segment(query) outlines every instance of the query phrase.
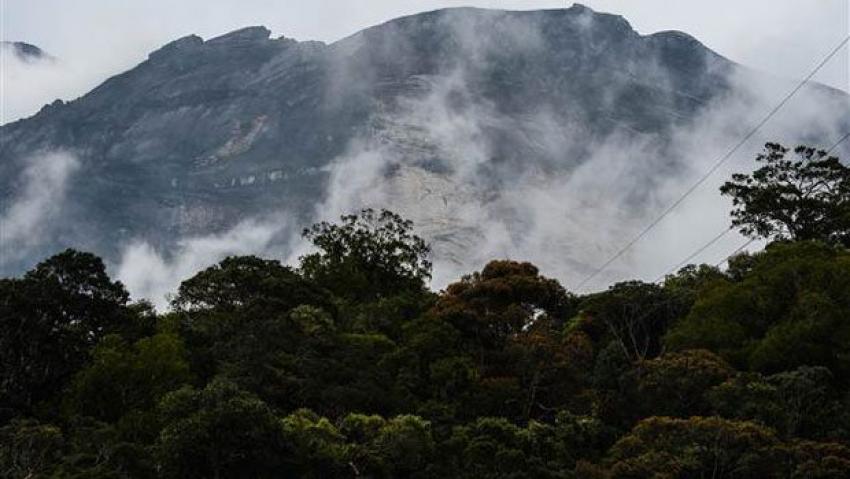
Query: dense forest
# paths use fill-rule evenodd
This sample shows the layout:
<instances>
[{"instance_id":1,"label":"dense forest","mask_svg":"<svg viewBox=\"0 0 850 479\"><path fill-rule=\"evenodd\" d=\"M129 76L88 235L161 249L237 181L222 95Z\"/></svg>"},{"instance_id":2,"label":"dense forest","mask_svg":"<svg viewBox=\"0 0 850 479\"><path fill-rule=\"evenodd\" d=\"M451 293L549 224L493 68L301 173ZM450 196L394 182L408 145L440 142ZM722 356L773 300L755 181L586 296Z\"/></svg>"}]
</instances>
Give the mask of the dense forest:
<instances>
[{"instance_id":1,"label":"dense forest","mask_svg":"<svg viewBox=\"0 0 850 479\"><path fill-rule=\"evenodd\" d=\"M47 259L20 277L0 280L0 476L7 478L348 478L848 478L850 469L850 170L825 151L768 144L753 173L734 175L720 190L733 200L732 226L749 236L770 241L762 252L736 254L724 268L690 264L658 284L627 280L595 294L573 294L529 263L496 260L438 292L429 291L429 248L407 221L392 212L365 210L303 231L315 248L294 267L252 256L227 258L181 283L168 311L158 313L146 302L131 302L124 285L109 278L102 260L92 254L69 250Z\"/></svg>"}]
</instances>

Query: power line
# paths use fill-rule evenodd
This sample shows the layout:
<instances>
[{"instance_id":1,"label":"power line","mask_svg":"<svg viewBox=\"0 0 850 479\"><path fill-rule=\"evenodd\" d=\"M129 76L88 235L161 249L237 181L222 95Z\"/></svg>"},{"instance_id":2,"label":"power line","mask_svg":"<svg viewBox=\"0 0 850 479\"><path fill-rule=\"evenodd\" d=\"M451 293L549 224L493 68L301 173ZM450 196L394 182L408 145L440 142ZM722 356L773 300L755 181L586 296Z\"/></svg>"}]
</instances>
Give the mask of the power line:
<instances>
[{"instance_id":1,"label":"power line","mask_svg":"<svg viewBox=\"0 0 850 479\"><path fill-rule=\"evenodd\" d=\"M721 239L734 229L734 225L725 229L678 264L667 272L656 279L652 283L660 283L668 275L674 272ZM758 239L756 238L751 238L738 247L731 253L725 256L719 261L712 266L719 268L722 264L728 261ZM651 307L639 320L640 321L647 318L664 304L668 304L673 300L668 300L663 303L657 304ZM827 155L842 143L850 137L850 131L841 138L827 151Z\"/></svg>"},{"instance_id":2,"label":"power line","mask_svg":"<svg viewBox=\"0 0 850 479\"><path fill-rule=\"evenodd\" d=\"M654 280L653 283L658 283L668 275L674 273L680 268L689 262L695 257L703 252L725 236L734 229L734 226L730 226L722 231L675 266ZM829 154L842 143L850 137L850 131L844 135L826 151L825 156ZM755 240L750 240L742 246L735 250L731 255L727 257L715 266L723 263L730 257L736 254Z\"/></svg>"},{"instance_id":3,"label":"power line","mask_svg":"<svg viewBox=\"0 0 850 479\"><path fill-rule=\"evenodd\" d=\"M671 305L676 299L674 296L648 307L644 314L637 318L636 322L642 322L653 314L662 307ZM681 263L689 261L694 256L721 238L734 229L733 227L729 227L711 241ZM733 257L747 246L756 240L755 238L749 240L744 244L740 246L729 255L719 262L714 265L715 268L719 267L722 263ZM659 283L658 279L652 283ZM675 289L672 294L677 294Z\"/></svg>"},{"instance_id":4,"label":"power line","mask_svg":"<svg viewBox=\"0 0 850 479\"><path fill-rule=\"evenodd\" d=\"M731 227L726 228L721 232L691 254L683 260L653 281L654 283L658 283L668 275L673 273L720 240L735 228Z\"/></svg>"},{"instance_id":5,"label":"power line","mask_svg":"<svg viewBox=\"0 0 850 479\"><path fill-rule=\"evenodd\" d=\"M581 281L575 289L579 290L619 258L658 224L670 213L676 208L716 171L761 128L799 91L850 41L850 35L848 35L793 89L747 134L724 155L695 183L634 238L604 263Z\"/></svg>"},{"instance_id":6,"label":"power line","mask_svg":"<svg viewBox=\"0 0 850 479\"><path fill-rule=\"evenodd\" d=\"M726 256L720 261L714 264L714 268L718 268L724 263L739 253L745 248L751 244L756 241L756 238L751 238L745 243L740 246L730 254Z\"/></svg>"},{"instance_id":7,"label":"power line","mask_svg":"<svg viewBox=\"0 0 850 479\"><path fill-rule=\"evenodd\" d=\"M666 300L651 306L649 308L637 321L641 322L646 319L662 306L669 305L674 301L674 298L670 298ZM744 244L740 246L729 255L719 262L714 265L715 268L719 267L722 263L727 261L737 254L757 239L753 238L748 241ZM715 239L711 242L715 241L733 229L730 227ZM659 283L657 279L654 283Z\"/></svg>"},{"instance_id":8,"label":"power line","mask_svg":"<svg viewBox=\"0 0 850 479\"><path fill-rule=\"evenodd\" d=\"M831 147L826 151L826 155L828 155L834 150L849 137L850 137L850 131L849 131L841 138Z\"/></svg>"}]
</instances>

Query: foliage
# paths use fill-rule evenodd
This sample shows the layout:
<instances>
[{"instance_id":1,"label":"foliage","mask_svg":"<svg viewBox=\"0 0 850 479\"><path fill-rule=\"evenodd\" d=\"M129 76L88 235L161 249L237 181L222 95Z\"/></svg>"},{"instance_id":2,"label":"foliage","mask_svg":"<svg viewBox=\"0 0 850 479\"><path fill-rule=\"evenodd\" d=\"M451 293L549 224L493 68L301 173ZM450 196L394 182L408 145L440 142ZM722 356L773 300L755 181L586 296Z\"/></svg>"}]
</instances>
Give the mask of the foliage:
<instances>
[{"instance_id":1,"label":"foliage","mask_svg":"<svg viewBox=\"0 0 850 479\"><path fill-rule=\"evenodd\" d=\"M403 291L424 289L425 283L431 277L431 264L428 258L430 250L423 239L412 233L412 223L387 210L378 213L370 209L364 209L358 214L341 216L341 224L318 223L303 231L303 236L312 242L319 251L301 257L301 269L307 277L332 291L341 298L362 301L370 301L395 295Z\"/></svg>"},{"instance_id":2,"label":"foliage","mask_svg":"<svg viewBox=\"0 0 850 479\"><path fill-rule=\"evenodd\" d=\"M781 442L772 430L754 423L735 421L714 417L695 417L687 419L677 419L662 417L652 417L639 422L633 430L618 441L610 450L606 459L611 479L656 477L661 478L689 478L693 477L744 478L781 477L785 475L784 453Z\"/></svg>"},{"instance_id":3,"label":"foliage","mask_svg":"<svg viewBox=\"0 0 850 479\"><path fill-rule=\"evenodd\" d=\"M765 376L755 373L737 375L714 387L707 396L715 413L730 418L752 420L768 425L786 437L799 437L823 439L830 438L847 438L850 433L850 423L840 397L833 384L833 376L827 369L820 367L802 367L796 370Z\"/></svg>"},{"instance_id":4,"label":"foliage","mask_svg":"<svg viewBox=\"0 0 850 479\"><path fill-rule=\"evenodd\" d=\"M734 365L746 369L769 373L794 369L803 365L828 367L837 377L847 377L850 371L850 324L845 319L850 313L850 253L817 242L799 242L784 244L775 244L755 256L751 267L738 282L728 281L722 285L704 290L687 316L667 334L665 344L674 349L705 348L719 353Z\"/></svg>"},{"instance_id":5,"label":"foliage","mask_svg":"<svg viewBox=\"0 0 850 479\"><path fill-rule=\"evenodd\" d=\"M734 374L734 370L723 360L707 350L687 350L681 352L671 353L639 364L636 370L637 395L646 406L645 416L669 416L684 417L707 414L710 408L705 398L706 393L713 387L725 381Z\"/></svg>"},{"instance_id":6,"label":"foliage","mask_svg":"<svg viewBox=\"0 0 850 479\"><path fill-rule=\"evenodd\" d=\"M143 339L130 346L120 336L112 335L105 337L93 350L91 364L76 374L69 390L67 400L74 413L107 421L116 421L129 412L152 409L160 397L191 381L191 376L181 339L173 333L160 333Z\"/></svg>"},{"instance_id":7,"label":"foliage","mask_svg":"<svg viewBox=\"0 0 850 479\"><path fill-rule=\"evenodd\" d=\"M662 350L661 338L670 324L683 310L682 301L668 290L653 284L632 281L615 284L608 291L594 295L586 299L582 305L583 314L600 335L614 342L627 357L636 360L650 359L660 354Z\"/></svg>"},{"instance_id":8,"label":"foliage","mask_svg":"<svg viewBox=\"0 0 850 479\"><path fill-rule=\"evenodd\" d=\"M794 149L795 159L787 159L789 149L775 143L766 143L764 152L756 157L756 161L765 164L751 174L736 174L720 188L722 194L731 196L736 207L732 212L733 226L738 226L746 236L776 239L790 239L795 241L816 240L850 246L850 169L825 151L803 146Z\"/></svg>"},{"instance_id":9,"label":"foliage","mask_svg":"<svg viewBox=\"0 0 850 479\"><path fill-rule=\"evenodd\" d=\"M22 278L0 280L0 419L19 413L26 413L41 402L49 398L55 387L64 385L87 360L91 349L100 339L122 323L126 323L128 294L121 283L111 281L106 274L103 262L94 255L68 250L39 264Z\"/></svg>"},{"instance_id":10,"label":"foliage","mask_svg":"<svg viewBox=\"0 0 850 479\"><path fill-rule=\"evenodd\" d=\"M685 419L652 417L639 422L631 432L624 436L608 451L603 468L584 467L599 477L614 479L623 478L691 478L695 477L738 478L789 477L799 478L824 477L832 478L845 477L850 471L850 448L837 443L790 440L783 441L771 429L752 422L730 420L718 417L697 417Z\"/></svg>"},{"instance_id":11,"label":"foliage","mask_svg":"<svg viewBox=\"0 0 850 479\"><path fill-rule=\"evenodd\" d=\"M445 293L436 304L433 314L450 323L465 336L476 342L475 347L486 348L503 346L507 341L537 325L547 324L558 328L573 312L573 300L557 282L539 275L537 268L529 263L521 263L510 261L492 261L484 269L448 286Z\"/></svg>"},{"instance_id":12,"label":"foliage","mask_svg":"<svg viewBox=\"0 0 850 479\"><path fill-rule=\"evenodd\" d=\"M527 262L494 261L436 293L425 289L430 270L425 243L411 232L411 224L392 213L364 211L336 225L321 223L306 232L318 250L304 257L299 270L252 256L227 258L182 283L169 311L158 315L148 303L129 304L123 285L110 279L98 257L70 250L49 259L21 277L0 282L0 477L113 478L196 477L539 478L656 478L731 477L841 478L850 476L850 253L834 241L777 241L761 253L736 255L725 271L709 266L686 266L659 285L633 281L618 283L604 292L577 297Z\"/></svg>"},{"instance_id":13,"label":"foliage","mask_svg":"<svg viewBox=\"0 0 850 479\"><path fill-rule=\"evenodd\" d=\"M291 269L274 260L264 260L253 256L227 257L219 263L200 272L180 285L177 295L172 302L175 309L195 311L200 310L214 310L220 312L227 312L239 309L245 309L260 313L268 310L279 311L286 311L303 304L311 304L332 311L333 307L329 295L309 281L304 279Z\"/></svg>"},{"instance_id":14,"label":"foliage","mask_svg":"<svg viewBox=\"0 0 850 479\"><path fill-rule=\"evenodd\" d=\"M15 420L0 429L0 477L33 477L46 476L56 465L61 458L64 444L64 438L62 432L58 427L47 424L42 424L35 420Z\"/></svg>"},{"instance_id":15,"label":"foliage","mask_svg":"<svg viewBox=\"0 0 850 479\"><path fill-rule=\"evenodd\" d=\"M570 350L560 334L566 321L575 312L575 299L554 280L541 276L532 264L509 261L492 261L483 270L448 286L446 290L416 329L411 328L406 353L419 364L412 365L427 382L445 398L449 393L460 400L456 406L460 414L471 408L479 414L526 418L540 413L541 408L553 407L566 396L561 386L569 388L570 365L568 361Z\"/></svg>"},{"instance_id":16,"label":"foliage","mask_svg":"<svg viewBox=\"0 0 850 479\"><path fill-rule=\"evenodd\" d=\"M280 421L266 404L254 396L225 381L215 379L202 390L186 388L167 394L161 401L160 412L166 425L161 431L156 446L157 453L164 477L197 478L242 477L277 477L287 471L286 456L287 446Z\"/></svg>"}]
</instances>

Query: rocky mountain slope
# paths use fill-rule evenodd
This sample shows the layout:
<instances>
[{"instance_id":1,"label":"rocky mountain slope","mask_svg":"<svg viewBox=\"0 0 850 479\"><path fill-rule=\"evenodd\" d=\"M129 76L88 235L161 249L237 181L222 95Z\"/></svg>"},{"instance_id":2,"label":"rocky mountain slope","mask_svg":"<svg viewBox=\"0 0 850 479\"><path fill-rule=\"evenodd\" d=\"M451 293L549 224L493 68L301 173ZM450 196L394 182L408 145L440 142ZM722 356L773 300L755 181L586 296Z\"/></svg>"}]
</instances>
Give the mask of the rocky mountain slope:
<instances>
[{"instance_id":1,"label":"rocky mountain slope","mask_svg":"<svg viewBox=\"0 0 850 479\"><path fill-rule=\"evenodd\" d=\"M294 225L364 206L389 207L414 218L445 261L464 263L480 254L509 254L519 235L534 230L547 239L534 247L564 247L566 265L580 271L593 261L581 252L595 241L575 234L590 223L566 211L556 223L521 205L542 191L554 203L589 164L600 177L613 173L597 162L600 151L608 151L612 163L653 171L651 175L623 174L634 184L616 187L618 198L608 206L625 232L637 211L653 207L659 185L690 167L681 154L681 133L707 121L720 104L741 103L758 110L758 100L741 92L740 78L756 77L680 31L638 35L624 18L576 6L567 9L521 12L461 8L436 11L396 19L331 44L272 37L265 27L250 27L208 40L191 35L163 46L137 67L112 78L78 100L49 104L33 117L0 127L0 193L7 213L45 172L32 166L48 153L60 152L73 158L61 196L51 196L51 214L33 236L7 231L5 271L17 270L43 255L69 245L91 249L116 262L127 243L142 240L167 253L182 238L225 232L247 218L291 218ZM818 101L839 112L849 104L846 94L814 86ZM600 202L599 191L564 192L577 208ZM826 137L825 129L805 133L814 138Z\"/></svg>"}]
</instances>

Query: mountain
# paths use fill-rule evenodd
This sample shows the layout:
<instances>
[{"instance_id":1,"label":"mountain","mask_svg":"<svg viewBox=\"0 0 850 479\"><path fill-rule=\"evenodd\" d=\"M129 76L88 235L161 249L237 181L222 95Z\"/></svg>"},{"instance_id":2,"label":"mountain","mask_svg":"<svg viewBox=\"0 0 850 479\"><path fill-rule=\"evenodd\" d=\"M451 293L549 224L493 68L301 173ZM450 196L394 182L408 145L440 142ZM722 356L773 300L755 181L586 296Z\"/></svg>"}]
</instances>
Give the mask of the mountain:
<instances>
[{"instance_id":1,"label":"mountain","mask_svg":"<svg viewBox=\"0 0 850 479\"><path fill-rule=\"evenodd\" d=\"M7 49L13 53L16 57L22 61L31 63L46 60L53 60L53 58L38 47L29 43L21 42L0 41L0 49Z\"/></svg>"},{"instance_id":2,"label":"mountain","mask_svg":"<svg viewBox=\"0 0 850 479\"><path fill-rule=\"evenodd\" d=\"M624 18L577 5L563 10L509 11L464 8L440 10L392 20L331 44L272 37L265 27L250 27L207 40L193 35L168 43L135 68L111 78L79 99L47 105L35 116L0 127L0 191L7 214L26 200L49 212L31 235L26 220L7 232L4 270L16 271L60 247L71 245L94 251L117 263L128 244L143 241L167 256L187 238L224 233L249 218L298 225L364 206L389 207L414 218L441 260L464 265L482 255L514 254L517 246L563 248L564 270L585 271L605 249L591 235L601 228L612 241L630 233L645 214L658 209L659 190L695 167L695 160L683 157L683 134L711 122L721 104L759 113L768 105L740 83L785 84L732 63L681 31L639 35ZM848 95L813 84L809 104L822 106L847 127ZM743 116L718 129L731 136L744 130ZM826 139L831 127L804 131L809 138ZM610 229L597 224L606 213L618 224ZM292 231L279 231L275 241L286 243ZM603 202L608 211L581 212ZM544 215L557 210L556 220Z\"/></svg>"}]
</instances>

